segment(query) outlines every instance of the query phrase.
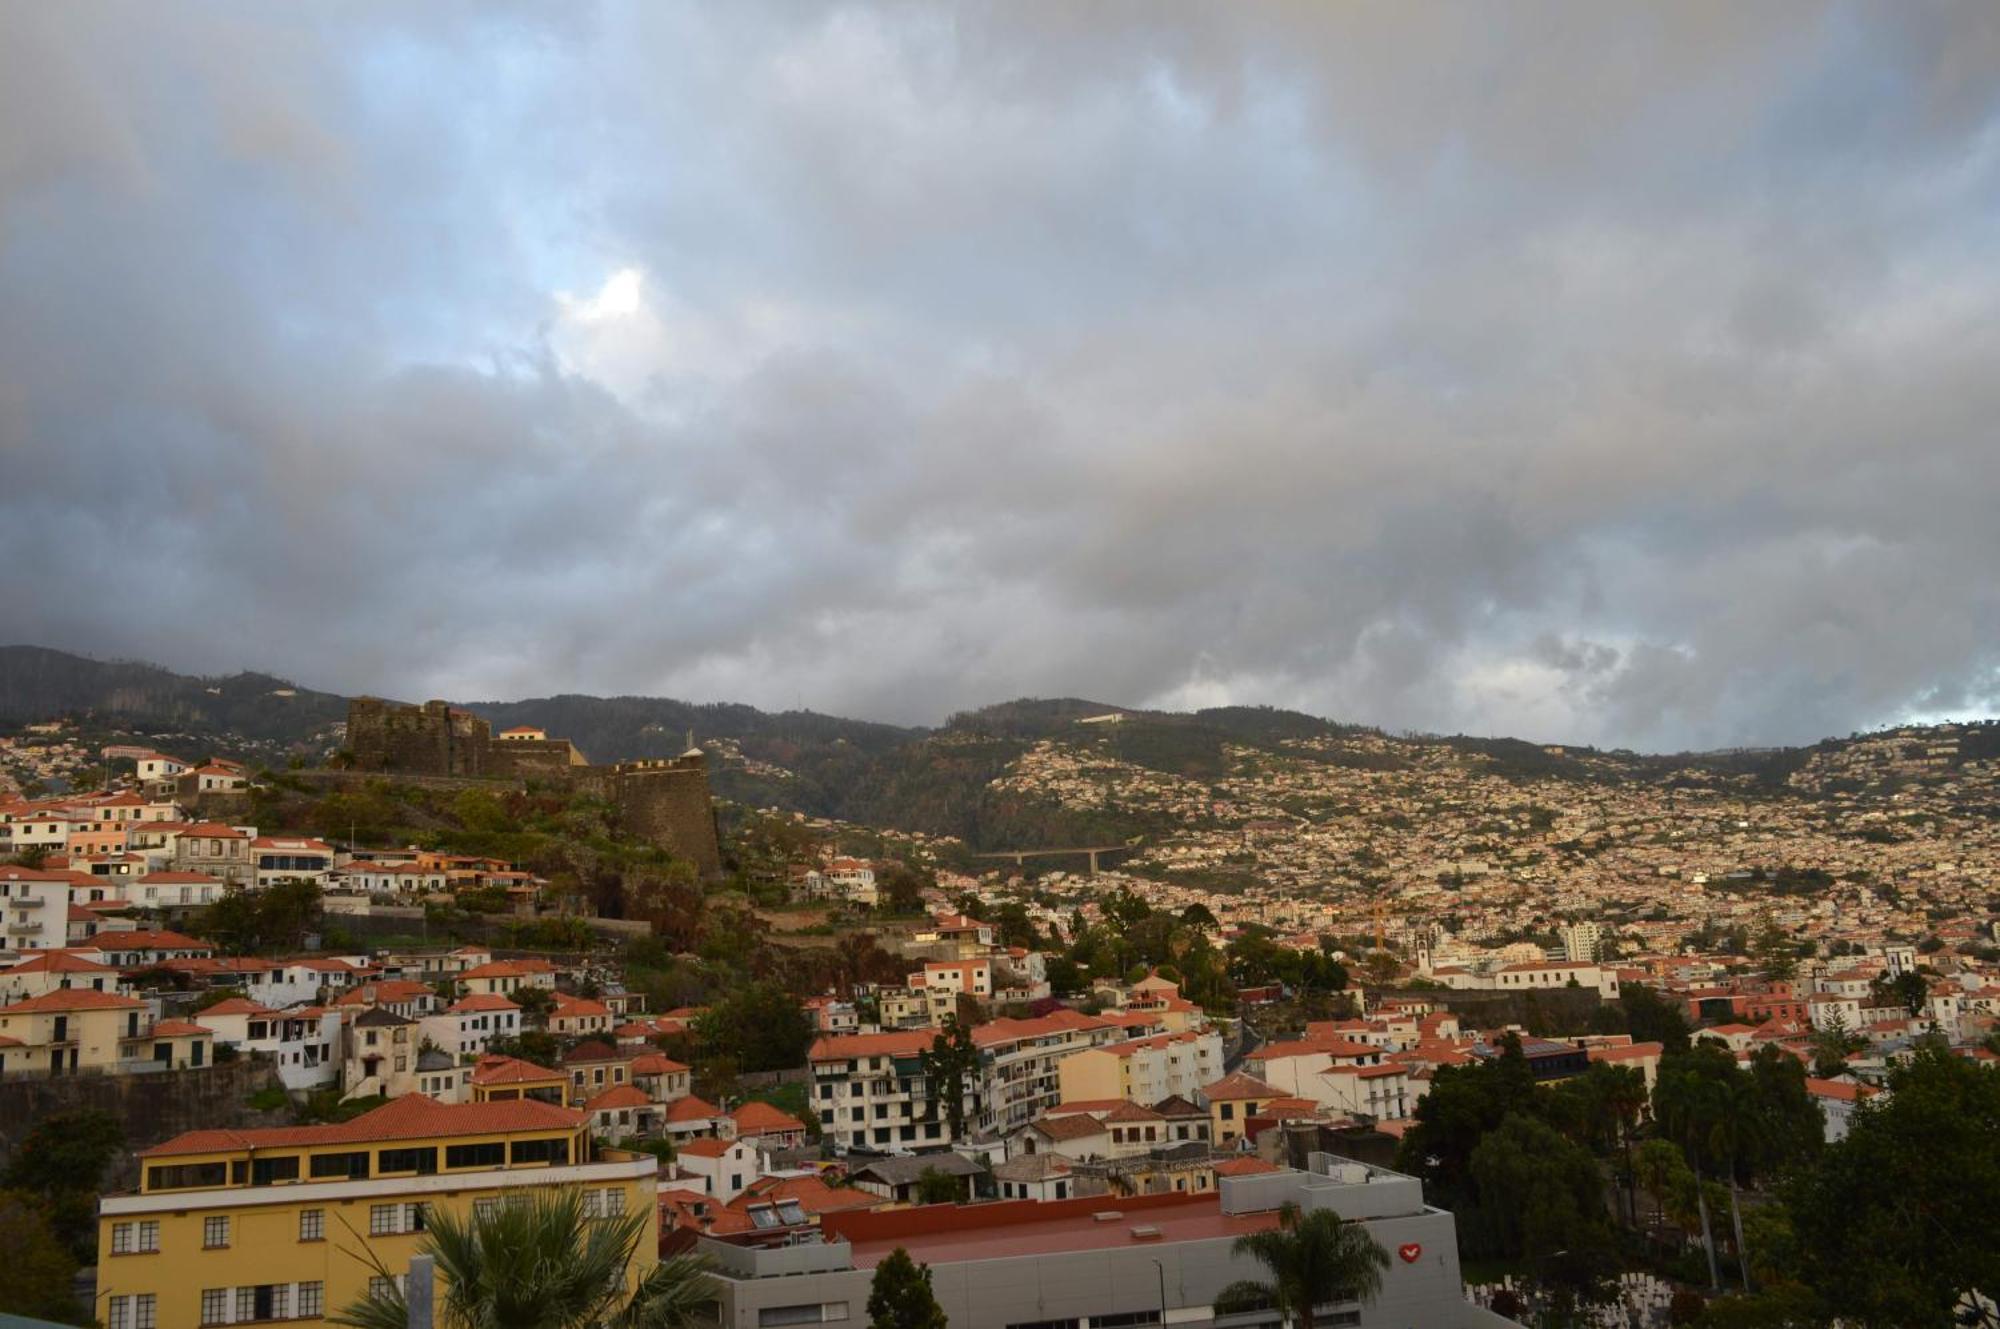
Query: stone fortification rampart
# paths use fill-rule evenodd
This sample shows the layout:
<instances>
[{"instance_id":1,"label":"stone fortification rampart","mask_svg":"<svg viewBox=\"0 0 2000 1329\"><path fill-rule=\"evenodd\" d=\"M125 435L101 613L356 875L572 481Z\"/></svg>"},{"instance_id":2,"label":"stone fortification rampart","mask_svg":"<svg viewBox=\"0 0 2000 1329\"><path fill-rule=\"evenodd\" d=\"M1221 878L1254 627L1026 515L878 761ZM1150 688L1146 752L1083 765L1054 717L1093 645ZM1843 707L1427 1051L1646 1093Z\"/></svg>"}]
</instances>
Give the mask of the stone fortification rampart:
<instances>
[{"instance_id":1,"label":"stone fortification rampart","mask_svg":"<svg viewBox=\"0 0 2000 1329\"><path fill-rule=\"evenodd\" d=\"M532 780L561 784L616 804L629 831L692 861L705 877L721 873L719 839L703 754L695 750L673 759L593 766L565 739L495 739L485 719L436 700L414 707L370 698L357 698L349 702L347 745L355 772L435 779Z\"/></svg>"}]
</instances>

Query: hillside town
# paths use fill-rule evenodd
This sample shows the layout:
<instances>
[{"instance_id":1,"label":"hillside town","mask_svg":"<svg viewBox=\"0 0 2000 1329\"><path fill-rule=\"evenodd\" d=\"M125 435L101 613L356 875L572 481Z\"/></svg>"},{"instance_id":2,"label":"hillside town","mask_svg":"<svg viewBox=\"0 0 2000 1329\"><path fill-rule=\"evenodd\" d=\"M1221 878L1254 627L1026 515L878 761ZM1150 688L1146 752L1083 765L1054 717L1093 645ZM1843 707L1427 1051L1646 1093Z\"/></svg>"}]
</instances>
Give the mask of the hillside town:
<instances>
[{"instance_id":1,"label":"hillside town","mask_svg":"<svg viewBox=\"0 0 2000 1329\"><path fill-rule=\"evenodd\" d=\"M367 1265L271 1242L272 1200L300 1235L325 1232L327 1205L369 1200L367 1250L405 1261L442 1182L481 1211L551 1173L597 1215L641 1214L648 1261L698 1254L720 1277L722 1324L809 1294L818 1313L866 1293L870 1252L929 1249L940 1289L963 1289L986 1239L1016 1253L1173 1251L1183 1288L1207 1288L1203 1252L1278 1221L1283 1196L1308 1194L1429 1258L1399 1260L1359 1323L1422 1305L1423 1323L1493 1323L1577 1293L1554 1279L1462 1277L1450 1209L1429 1206L1463 1181L1436 1164L1434 1098L1515 1065L1537 1104L1604 1092L1625 1103L1613 1142L1666 1124L1691 1055L1713 1058L1702 1074L1791 1084L1808 1154L1841 1143L1929 1055L1989 1070L2000 1058L2000 969L1990 864L1991 759L1959 760L1955 729L1878 735L1801 765L1785 798L1701 782L1670 788L1505 780L1457 765L1387 769L1237 752L1232 776L1207 787L1043 742L1003 777L1054 801L1112 798L1188 825L1100 872L977 863L936 838L873 833L870 842L902 857L856 857L860 829L789 813L749 814L736 836L785 834L789 858L711 887L709 910L765 900L740 918L800 974L839 970L834 982L729 980L692 1003L656 1004L659 966L720 964L709 953L658 956L664 923L583 917L551 877L503 857L262 829L247 819L287 778L225 758L118 743L80 755L58 727L8 744L10 790L0 800L0 1088L254 1076L260 1111L148 1138L149 1122L122 1123L132 1151L77 1250L95 1319L127 1328L323 1318L386 1287ZM1632 1227L1672 1246L1698 1286L1701 1261L1744 1260L1742 1235L1708 1235L1665 1182ZM1677 1285L1669 1265L1608 1261L1581 1281L1601 1297L1611 1276L1641 1323L1664 1323ZM577 945L525 945L519 928L551 919L581 928ZM48 787L87 768L109 774L66 793ZM1222 863L1233 882L1204 888L1193 875ZM968 1300L964 1323L1001 1323ZM194 1261L127 1257L200 1249Z\"/></svg>"}]
</instances>

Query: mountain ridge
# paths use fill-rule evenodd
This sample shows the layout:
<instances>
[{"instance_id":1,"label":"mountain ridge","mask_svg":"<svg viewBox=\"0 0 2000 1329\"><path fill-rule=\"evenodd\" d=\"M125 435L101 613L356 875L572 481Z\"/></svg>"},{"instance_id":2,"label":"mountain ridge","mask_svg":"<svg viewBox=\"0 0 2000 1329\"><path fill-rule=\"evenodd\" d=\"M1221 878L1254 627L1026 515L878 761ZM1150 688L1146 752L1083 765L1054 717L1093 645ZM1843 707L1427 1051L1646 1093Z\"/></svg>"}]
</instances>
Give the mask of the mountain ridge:
<instances>
[{"instance_id":1,"label":"mountain ridge","mask_svg":"<svg viewBox=\"0 0 2000 1329\"><path fill-rule=\"evenodd\" d=\"M1248 761L1318 765L1385 774L1444 763L1524 782L1547 779L1673 787L1719 782L1775 792L1815 755L1852 740L1828 739L1809 746L1654 755L1480 735L1401 735L1270 706L1226 706L1181 713L1125 707L1079 698L1019 698L953 714L937 727L902 726L798 710L770 713L742 703L691 703L669 698L564 694L518 700L459 703L495 726L534 725L571 740L595 762L677 756L692 738L710 752L714 792L735 802L961 839L972 846L1022 848L1128 839L1171 829L1164 813L1118 800L1062 800L1017 777L1023 761L1056 755L1085 772L1153 772L1192 791L1220 787ZM257 672L199 678L141 662L95 660L40 646L0 646L0 724L17 725L69 716L107 728L253 740L262 751L287 750L310 761L337 748L348 699Z\"/></svg>"}]
</instances>

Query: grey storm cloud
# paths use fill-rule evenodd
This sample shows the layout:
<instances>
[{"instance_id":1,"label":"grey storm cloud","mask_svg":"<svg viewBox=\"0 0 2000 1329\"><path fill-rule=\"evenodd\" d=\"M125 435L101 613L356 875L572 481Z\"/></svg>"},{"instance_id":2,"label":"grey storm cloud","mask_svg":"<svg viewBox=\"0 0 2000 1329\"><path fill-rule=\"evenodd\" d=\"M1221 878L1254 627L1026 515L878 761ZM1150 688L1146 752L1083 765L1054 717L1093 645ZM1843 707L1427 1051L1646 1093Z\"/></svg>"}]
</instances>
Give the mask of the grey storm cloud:
<instances>
[{"instance_id":1,"label":"grey storm cloud","mask_svg":"<svg viewBox=\"0 0 2000 1329\"><path fill-rule=\"evenodd\" d=\"M8 637L201 670L266 667L320 687L474 699L570 690L654 692L919 721L1017 694L1076 694L1132 704L1271 702L1389 726L1660 747L1799 741L1910 715L1992 713L2000 698L2000 13L1984 5L996 5L0 6L0 436Z\"/></svg>"}]
</instances>

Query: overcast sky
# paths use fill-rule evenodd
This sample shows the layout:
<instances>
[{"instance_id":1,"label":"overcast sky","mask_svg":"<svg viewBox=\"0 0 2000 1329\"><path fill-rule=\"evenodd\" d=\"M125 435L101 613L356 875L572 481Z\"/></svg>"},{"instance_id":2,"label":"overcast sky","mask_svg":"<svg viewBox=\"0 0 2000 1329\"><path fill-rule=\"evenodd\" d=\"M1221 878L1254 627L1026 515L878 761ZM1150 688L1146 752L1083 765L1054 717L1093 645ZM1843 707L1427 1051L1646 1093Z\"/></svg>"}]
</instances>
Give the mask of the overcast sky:
<instances>
[{"instance_id":1,"label":"overcast sky","mask_svg":"<svg viewBox=\"0 0 2000 1329\"><path fill-rule=\"evenodd\" d=\"M2000 16L1991 5L909 4L0 4L0 637L208 672L257 666L332 690L489 700L567 691L650 693L929 723L953 709L1029 694L1164 706L1263 701L1386 726L1662 748L1800 741L1908 716L1992 714L2000 699Z\"/></svg>"}]
</instances>

